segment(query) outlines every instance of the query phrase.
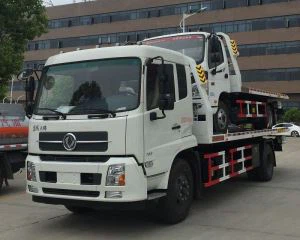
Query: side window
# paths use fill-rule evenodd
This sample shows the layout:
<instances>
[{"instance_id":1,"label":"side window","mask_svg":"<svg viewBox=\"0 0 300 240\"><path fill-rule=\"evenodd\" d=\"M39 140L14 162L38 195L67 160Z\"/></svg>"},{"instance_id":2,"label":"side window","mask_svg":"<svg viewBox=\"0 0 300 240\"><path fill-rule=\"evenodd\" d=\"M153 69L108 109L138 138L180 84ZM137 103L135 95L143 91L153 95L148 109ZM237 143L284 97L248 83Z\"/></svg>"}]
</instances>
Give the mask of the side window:
<instances>
[{"instance_id":1,"label":"side window","mask_svg":"<svg viewBox=\"0 0 300 240\"><path fill-rule=\"evenodd\" d=\"M283 127L285 125L281 124L279 124L274 127Z\"/></svg>"},{"instance_id":2,"label":"side window","mask_svg":"<svg viewBox=\"0 0 300 240\"><path fill-rule=\"evenodd\" d=\"M177 64L176 66L177 72L178 83L179 97L179 101L187 96L187 85L186 74L185 67L186 66Z\"/></svg>"},{"instance_id":3,"label":"side window","mask_svg":"<svg viewBox=\"0 0 300 240\"><path fill-rule=\"evenodd\" d=\"M210 69L216 67L214 66L218 66L224 62L224 58L222 48L221 42L219 41L220 40L216 41L215 49L214 49L213 49L212 40L212 38L209 42L208 53L208 64ZM215 50L215 52L213 51L214 50Z\"/></svg>"},{"instance_id":4,"label":"side window","mask_svg":"<svg viewBox=\"0 0 300 240\"><path fill-rule=\"evenodd\" d=\"M162 74L162 65L158 64L152 64L147 67L147 75L146 92L147 110L155 109L159 106L160 86L163 83L160 83L159 78L160 74ZM171 95L175 102L175 95L174 78L173 65L171 64L165 64L165 71L167 80L167 84L169 88Z\"/></svg>"}]
</instances>

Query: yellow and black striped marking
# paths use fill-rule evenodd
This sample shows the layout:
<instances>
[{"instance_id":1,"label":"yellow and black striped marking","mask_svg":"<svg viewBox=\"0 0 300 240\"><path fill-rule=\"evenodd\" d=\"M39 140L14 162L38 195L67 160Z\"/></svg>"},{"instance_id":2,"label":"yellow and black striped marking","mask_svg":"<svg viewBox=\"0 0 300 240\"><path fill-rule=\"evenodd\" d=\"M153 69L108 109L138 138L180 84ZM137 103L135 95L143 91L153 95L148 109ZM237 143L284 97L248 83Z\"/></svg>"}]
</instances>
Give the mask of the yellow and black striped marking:
<instances>
[{"instance_id":1,"label":"yellow and black striped marking","mask_svg":"<svg viewBox=\"0 0 300 240\"><path fill-rule=\"evenodd\" d=\"M235 40L230 40L232 50L234 54L234 55L238 55L239 54L237 45Z\"/></svg>"},{"instance_id":2,"label":"yellow and black striped marking","mask_svg":"<svg viewBox=\"0 0 300 240\"><path fill-rule=\"evenodd\" d=\"M207 79L206 78L205 71L202 67L201 65L196 65L196 69L201 83L204 83L202 84L206 83Z\"/></svg>"}]
</instances>

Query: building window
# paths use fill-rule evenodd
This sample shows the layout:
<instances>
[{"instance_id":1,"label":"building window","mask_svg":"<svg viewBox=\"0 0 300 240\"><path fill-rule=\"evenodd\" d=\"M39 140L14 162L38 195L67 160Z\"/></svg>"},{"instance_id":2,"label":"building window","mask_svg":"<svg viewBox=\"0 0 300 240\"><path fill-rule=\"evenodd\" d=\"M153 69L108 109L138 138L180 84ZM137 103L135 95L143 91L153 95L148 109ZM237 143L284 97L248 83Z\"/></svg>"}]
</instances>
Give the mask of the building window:
<instances>
[{"instance_id":1,"label":"building window","mask_svg":"<svg viewBox=\"0 0 300 240\"><path fill-rule=\"evenodd\" d=\"M92 17L88 16L84 16L86 17L80 17L79 24L82 25L88 25L92 24Z\"/></svg>"},{"instance_id":2,"label":"building window","mask_svg":"<svg viewBox=\"0 0 300 240\"><path fill-rule=\"evenodd\" d=\"M245 82L267 81L291 81L300 80L300 68L288 68L286 69L275 69L251 70L241 71L242 75L242 80Z\"/></svg>"}]
</instances>

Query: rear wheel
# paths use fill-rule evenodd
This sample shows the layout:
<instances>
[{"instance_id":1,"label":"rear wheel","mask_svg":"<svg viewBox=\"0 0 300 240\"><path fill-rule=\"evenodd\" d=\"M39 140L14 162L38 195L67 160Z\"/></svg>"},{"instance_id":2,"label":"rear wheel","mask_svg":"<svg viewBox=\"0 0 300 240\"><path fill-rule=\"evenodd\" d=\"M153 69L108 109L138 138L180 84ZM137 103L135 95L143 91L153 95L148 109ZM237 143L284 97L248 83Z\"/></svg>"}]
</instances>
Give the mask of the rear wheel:
<instances>
[{"instance_id":1,"label":"rear wheel","mask_svg":"<svg viewBox=\"0 0 300 240\"><path fill-rule=\"evenodd\" d=\"M295 131L292 131L291 134L292 137L299 137L299 132Z\"/></svg>"},{"instance_id":2,"label":"rear wheel","mask_svg":"<svg viewBox=\"0 0 300 240\"><path fill-rule=\"evenodd\" d=\"M269 181L272 179L274 170L275 160L275 155L273 150L270 144L265 144L262 155L262 158L260 162L260 166L252 170L247 173L250 180L261 181Z\"/></svg>"},{"instance_id":3,"label":"rear wheel","mask_svg":"<svg viewBox=\"0 0 300 240\"><path fill-rule=\"evenodd\" d=\"M88 213L92 211L93 210L89 208L81 207L71 206L65 205L65 208L71 212L75 214L84 214Z\"/></svg>"},{"instance_id":4,"label":"rear wheel","mask_svg":"<svg viewBox=\"0 0 300 240\"><path fill-rule=\"evenodd\" d=\"M268 128L272 128L272 127L275 123L274 119L274 115L273 110L271 105L268 105L267 108L267 114L266 112L267 116L267 122L266 126L267 125L266 127Z\"/></svg>"},{"instance_id":5,"label":"rear wheel","mask_svg":"<svg viewBox=\"0 0 300 240\"><path fill-rule=\"evenodd\" d=\"M219 101L219 104L217 112L214 115L214 129L216 133L226 133L228 128L229 122L229 111L227 106L223 101Z\"/></svg>"},{"instance_id":6,"label":"rear wheel","mask_svg":"<svg viewBox=\"0 0 300 240\"><path fill-rule=\"evenodd\" d=\"M0 167L0 192L1 192L3 185L4 181L4 177L1 169Z\"/></svg>"}]
</instances>

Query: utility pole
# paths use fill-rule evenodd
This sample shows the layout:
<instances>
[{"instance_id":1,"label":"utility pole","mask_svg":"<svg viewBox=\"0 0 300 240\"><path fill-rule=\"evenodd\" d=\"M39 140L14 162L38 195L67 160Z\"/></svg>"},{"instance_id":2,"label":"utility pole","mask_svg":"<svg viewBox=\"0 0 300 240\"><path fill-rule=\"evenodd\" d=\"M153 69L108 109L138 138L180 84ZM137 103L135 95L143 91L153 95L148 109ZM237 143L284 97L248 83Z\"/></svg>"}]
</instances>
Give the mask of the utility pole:
<instances>
[{"instance_id":1,"label":"utility pole","mask_svg":"<svg viewBox=\"0 0 300 240\"><path fill-rule=\"evenodd\" d=\"M185 31L185 24L186 26L185 21L186 19L194 15L204 11L208 8L206 7L202 7L196 11L192 13L183 13L182 21L181 19L179 26L180 24L180 29L181 27L183 34Z\"/></svg>"}]
</instances>

